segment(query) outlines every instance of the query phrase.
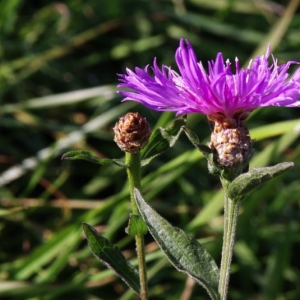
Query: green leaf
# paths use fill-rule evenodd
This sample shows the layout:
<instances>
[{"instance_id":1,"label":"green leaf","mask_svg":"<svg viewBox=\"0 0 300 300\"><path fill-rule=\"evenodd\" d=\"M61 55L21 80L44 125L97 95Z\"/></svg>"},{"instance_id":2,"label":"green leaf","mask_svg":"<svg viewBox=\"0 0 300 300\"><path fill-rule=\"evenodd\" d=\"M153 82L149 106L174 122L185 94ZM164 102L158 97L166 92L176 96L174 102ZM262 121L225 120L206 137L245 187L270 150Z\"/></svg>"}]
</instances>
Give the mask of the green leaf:
<instances>
[{"instance_id":1,"label":"green leaf","mask_svg":"<svg viewBox=\"0 0 300 300\"><path fill-rule=\"evenodd\" d=\"M194 132L187 128L188 127L183 126L182 128L185 133L193 145L208 159L212 153L211 149L206 145L205 144L201 144L198 137Z\"/></svg>"},{"instance_id":2,"label":"green leaf","mask_svg":"<svg viewBox=\"0 0 300 300\"><path fill-rule=\"evenodd\" d=\"M142 236L140 235L145 235L147 232L147 226L143 220L140 215L132 214L130 214L128 227L126 229L126 233L133 236L137 235Z\"/></svg>"},{"instance_id":3,"label":"green leaf","mask_svg":"<svg viewBox=\"0 0 300 300\"><path fill-rule=\"evenodd\" d=\"M103 237L91 226L83 222L83 229L88 240L89 245L92 252L99 260L109 268L115 272L119 277L121 277L124 281L135 293L139 294L140 288L138 271L128 262L119 249L116 245L111 244L108 240Z\"/></svg>"},{"instance_id":4,"label":"green leaf","mask_svg":"<svg viewBox=\"0 0 300 300\"><path fill-rule=\"evenodd\" d=\"M192 277L201 285L205 288L212 299L219 299L218 289L219 273L218 267L212 257L202 245L196 240L180 229L173 226L148 205L142 197L139 191L135 189L134 193L138 208L142 216L148 227L148 229L164 253L177 270L186 274Z\"/></svg>"},{"instance_id":5,"label":"green leaf","mask_svg":"<svg viewBox=\"0 0 300 300\"><path fill-rule=\"evenodd\" d=\"M228 188L228 196L233 200L238 201L244 198L252 191L258 187L262 184L281 174L289 169L294 166L294 162L284 162L286 163L281 163L271 167L256 168L249 171L240 175L235 179L231 182Z\"/></svg>"},{"instance_id":6,"label":"green leaf","mask_svg":"<svg viewBox=\"0 0 300 300\"><path fill-rule=\"evenodd\" d=\"M221 172L221 171L217 166L216 161L214 161L214 156L212 151L207 145L203 144L201 144L199 140L197 135L189 129L187 127L183 126L182 128L187 136L191 142L203 155L207 160L208 164L208 169L211 174L215 175L219 175Z\"/></svg>"},{"instance_id":7,"label":"green leaf","mask_svg":"<svg viewBox=\"0 0 300 300\"><path fill-rule=\"evenodd\" d=\"M169 148L174 146L180 135L182 131L182 127L186 122L186 118L184 115L182 118L176 119L172 125L166 128L158 128L154 130L146 146L141 152L141 156L142 160L141 165L144 166L146 165L154 158L168 150Z\"/></svg>"},{"instance_id":8,"label":"green leaf","mask_svg":"<svg viewBox=\"0 0 300 300\"><path fill-rule=\"evenodd\" d=\"M61 159L64 160L85 160L94 163L103 165L107 165L114 164L121 167L125 167L127 166L124 161L125 160L115 159L107 159L109 158L99 159L93 152L85 150L76 150L74 151L70 151L64 154Z\"/></svg>"}]
</instances>

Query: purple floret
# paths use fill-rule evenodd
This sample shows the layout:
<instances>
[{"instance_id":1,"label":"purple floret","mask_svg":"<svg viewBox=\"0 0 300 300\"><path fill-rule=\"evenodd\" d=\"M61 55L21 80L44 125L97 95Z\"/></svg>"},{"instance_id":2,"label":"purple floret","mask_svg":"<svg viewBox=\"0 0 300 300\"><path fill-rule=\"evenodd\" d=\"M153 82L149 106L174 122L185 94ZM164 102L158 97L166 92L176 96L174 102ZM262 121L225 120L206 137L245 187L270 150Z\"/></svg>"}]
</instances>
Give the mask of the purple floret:
<instances>
[{"instance_id":1,"label":"purple floret","mask_svg":"<svg viewBox=\"0 0 300 300\"><path fill-rule=\"evenodd\" d=\"M194 113L201 113L213 118L220 116L227 118L238 118L242 115L246 116L252 111L260 107L271 106L300 107L300 68L298 68L292 77L288 78L289 74L287 72L291 64L300 64L292 60L284 64L277 66L277 60L272 56L273 63L269 66L270 47L267 48L266 54L253 59L245 69L240 69L238 59L235 60L235 74L231 70L231 64L228 59L225 63L222 53L218 53L215 61L209 62L208 75L201 64L197 60L196 55L189 41L181 39L179 47L176 52L175 57L180 74L164 64L160 70L155 59L152 68L153 76L148 73L148 66L143 69L136 67L134 72L127 68L127 74L121 74L119 87L127 88L133 91L118 91L125 97L123 101L131 100L136 101L151 109L158 111L175 111L176 115Z\"/></svg>"}]
</instances>

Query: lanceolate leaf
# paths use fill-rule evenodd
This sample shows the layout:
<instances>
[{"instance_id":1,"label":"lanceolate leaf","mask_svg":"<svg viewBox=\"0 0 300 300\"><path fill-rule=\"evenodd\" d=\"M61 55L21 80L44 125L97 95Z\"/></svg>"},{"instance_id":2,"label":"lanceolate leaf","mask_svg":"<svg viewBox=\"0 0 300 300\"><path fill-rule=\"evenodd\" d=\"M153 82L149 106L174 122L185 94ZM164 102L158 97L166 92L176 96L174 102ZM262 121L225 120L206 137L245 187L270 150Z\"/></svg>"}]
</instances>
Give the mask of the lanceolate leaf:
<instances>
[{"instance_id":1,"label":"lanceolate leaf","mask_svg":"<svg viewBox=\"0 0 300 300\"><path fill-rule=\"evenodd\" d=\"M294 166L294 162L287 162L285 163L281 163L271 167L256 168L249 171L240 175L235 179L231 183L228 188L228 195L233 201L238 201L244 198L252 191L262 184L276 177L289 169Z\"/></svg>"},{"instance_id":2,"label":"lanceolate leaf","mask_svg":"<svg viewBox=\"0 0 300 300\"><path fill-rule=\"evenodd\" d=\"M141 151L142 165L143 166L149 163L152 159L166 151L171 147L173 147L180 135L182 131L182 127L186 122L186 118L185 116L175 120L171 126L167 128L158 128L154 130L145 148Z\"/></svg>"},{"instance_id":3,"label":"lanceolate leaf","mask_svg":"<svg viewBox=\"0 0 300 300\"><path fill-rule=\"evenodd\" d=\"M140 193L136 188L135 191L135 199L141 214L148 227L148 229L162 250L177 270L190 276L206 289L212 299L219 299L218 289L219 273L218 267L213 259L203 246L196 240L181 230L173 226L163 218L145 202Z\"/></svg>"},{"instance_id":4,"label":"lanceolate leaf","mask_svg":"<svg viewBox=\"0 0 300 300\"><path fill-rule=\"evenodd\" d=\"M64 160L85 160L94 163L104 165L114 164L119 166L122 167L126 167L124 160L116 159L107 159L109 158L99 159L93 152L84 150L76 150L74 151L70 151L64 154L61 159Z\"/></svg>"},{"instance_id":5,"label":"lanceolate leaf","mask_svg":"<svg viewBox=\"0 0 300 300\"><path fill-rule=\"evenodd\" d=\"M201 144L199 140L197 135L194 132L187 128L188 127L183 126L182 128L187 136L188 138L195 147L208 159L210 158L210 156L212 153L211 149L206 145L205 144Z\"/></svg>"},{"instance_id":6,"label":"lanceolate leaf","mask_svg":"<svg viewBox=\"0 0 300 300\"><path fill-rule=\"evenodd\" d=\"M99 234L93 227L83 222L83 229L88 240L89 245L93 254L104 264L109 268L115 272L118 276L122 278L127 285L136 293L139 294L140 287L139 282L139 277L138 272L125 258L117 246L112 244L106 239Z\"/></svg>"},{"instance_id":7,"label":"lanceolate leaf","mask_svg":"<svg viewBox=\"0 0 300 300\"><path fill-rule=\"evenodd\" d=\"M204 156L207 160L208 164L208 169L211 174L215 175L219 175L221 171L218 167L217 169L214 159L214 157L212 151L207 145L203 144L201 144L196 134L186 127L184 125L182 128L185 133L190 141Z\"/></svg>"}]
</instances>

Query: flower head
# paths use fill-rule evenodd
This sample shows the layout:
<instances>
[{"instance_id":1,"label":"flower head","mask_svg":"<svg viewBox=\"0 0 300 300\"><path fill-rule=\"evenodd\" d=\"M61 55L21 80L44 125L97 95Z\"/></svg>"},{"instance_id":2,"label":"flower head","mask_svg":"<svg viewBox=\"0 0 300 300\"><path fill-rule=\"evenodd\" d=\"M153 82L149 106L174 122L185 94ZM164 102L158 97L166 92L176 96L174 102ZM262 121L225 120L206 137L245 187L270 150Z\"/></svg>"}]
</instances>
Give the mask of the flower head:
<instances>
[{"instance_id":1,"label":"flower head","mask_svg":"<svg viewBox=\"0 0 300 300\"><path fill-rule=\"evenodd\" d=\"M127 68L127 74L121 75L119 87L126 87L134 91L119 91L119 93L127 97L122 101L134 100L156 111L173 111L179 114L199 113L207 115L212 120L226 119L231 120L245 119L250 112L260 107L269 106L300 107L300 68L295 73L289 80L287 71L291 64L298 64L292 60L285 64L279 65L273 56L273 63L269 66L270 47L267 48L266 54L253 59L245 69L240 68L238 59L235 60L235 74L231 69L231 64L228 59L225 63L222 53L218 53L215 61L208 62L208 74L204 69L201 62L198 62L194 51L190 43L186 40L181 39L179 47L176 52L175 57L181 76L169 67L163 65L161 69L157 66L156 58L152 66L153 76L148 73L148 65L145 69L135 68L135 73Z\"/></svg>"},{"instance_id":2,"label":"flower head","mask_svg":"<svg viewBox=\"0 0 300 300\"><path fill-rule=\"evenodd\" d=\"M179 47L176 52L175 57L180 74L168 67L163 65L160 70L155 59L152 67L153 77L148 72L148 66L143 69L135 68L135 73L127 68L127 74L120 75L120 82L119 87L125 87L134 91L118 91L126 97L123 101L134 100L156 111L174 111L177 115L181 114L198 113L206 115L208 119L214 123L214 128L209 146L213 154L213 165L228 171L236 176L245 170L253 153L252 142L246 125L245 120L252 111L260 107L271 106L300 107L300 68L289 78L288 70L291 64L300 64L292 60L279 66L276 59L272 56L272 63L269 67L270 46L268 47L265 55L259 56L252 60L246 69L240 68L238 58L235 59L235 74L231 69L231 64L229 60L224 61L222 53L217 54L216 60L208 63L208 74L205 70L201 62L198 62L194 51L190 43L186 40L181 39Z\"/></svg>"}]
</instances>

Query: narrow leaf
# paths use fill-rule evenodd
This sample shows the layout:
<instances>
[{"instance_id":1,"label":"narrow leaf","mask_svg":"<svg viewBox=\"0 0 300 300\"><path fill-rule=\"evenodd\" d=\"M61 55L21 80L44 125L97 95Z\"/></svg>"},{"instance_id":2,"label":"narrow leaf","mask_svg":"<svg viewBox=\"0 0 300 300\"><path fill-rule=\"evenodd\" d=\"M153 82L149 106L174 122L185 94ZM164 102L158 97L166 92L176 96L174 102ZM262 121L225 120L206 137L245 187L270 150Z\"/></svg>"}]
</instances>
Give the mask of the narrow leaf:
<instances>
[{"instance_id":1,"label":"narrow leaf","mask_svg":"<svg viewBox=\"0 0 300 300\"><path fill-rule=\"evenodd\" d=\"M175 120L173 124L166 128L158 128L154 130L145 148L141 152L141 156L143 160L141 165L143 166L147 164L154 158L166 151L175 144L179 137L182 131L182 127L186 122L186 116Z\"/></svg>"},{"instance_id":2,"label":"narrow leaf","mask_svg":"<svg viewBox=\"0 0 300 300\"><path fill-rule=\"evenodd\" d=\"M232 200L238 201L244 198L252 191L258 187L262 184L278 176L289 169L294 166L294 162L284 162L286 163L281 163L271 167L256 168L249 171L240 175L235 179L231 183L228 188L228 195Z\"/></svg>"},{"instance_id":3,"label":"narrow leaf","mask_svg":"<svg viewBox=\"0 0 300 300\"><path fill-rule=\"evenodd\" d=\"M85 160L94 163L104 165L108 165L113 164L117 165L121 167L126 167L124 160L116 159L107 159L109 158L99 159L93 152L85 150L76 150L74 151L70 151L64 154L61 159L64 160Z\"/></svg>"},{"instance_id":4,"label":"narrow leaf","mask_svg":"<svg viewBox=\"0 0 300 300\"><path fill-rule=\"evenodd\" d=\"M183 126L182 128L190 141L206 158L209 158L209 154L210 156L212 152L211 150L207 145L203 144L201 144L198 137L194 132L187 128L188 127Z\"/></svg>"},{"instance_id":5,"label":"narrow leaf","mask_svg":"<svg viewBox=\"0 0 300 300\"><path fill-rule=\"evenodd\" d=\"M208 164L208 169L211 174L215 175L219 175L221 171L222 170L217 167L216 161L214 161L214 156L212 151L207 145L203 144L201 144L199 140L197 135L189 129L187 127L183 126L182 128L190 141L203 155L207 160Z\"/></svg>"},{"instance_id":6,"label":"narrow leaf","mask_svg":"<svg viewBox=\"0 0 300 300\"><path fill-rule=\"evenodd\" d=\"M126 232L127 234L135 236L136 235L140 235L138 236L145 235L147 232L147 226L143 220L139 215L134 214L130 214L129 223L127 229L126 227Z\"/></svg>"},{"instance_id":7,"label":"narrow leaf","mask_svg":"<svg viewBox=\"0 0 300 300\"><path fill-rule=\"evenodd\" d=\"M206 289L212 299L219 299L218 289L219 273L218 267L213 259L203 246L196 240L180 229L173 226L148 205L142 197L139 191L136 188L134 192L136 202L140 212L148 227L148 229L164 253L177 270L190 276Z\"/></svg>"},{"instance_id":8,"label":"narrow leaf","mask_svg":"<svg viewBox=\"0 0 300 300\"><path fill-rule=\"evenodd\" d=\"M112 244L106 239L99 234L93 227L83 222L83 229L88 240L89 245L91 250L95 257L99 259L105 265L116 273L135 293L139 294L140 287L139 282L139 277L138 272L125 258L117 246Z\"/></svg>"}]
</instances>

